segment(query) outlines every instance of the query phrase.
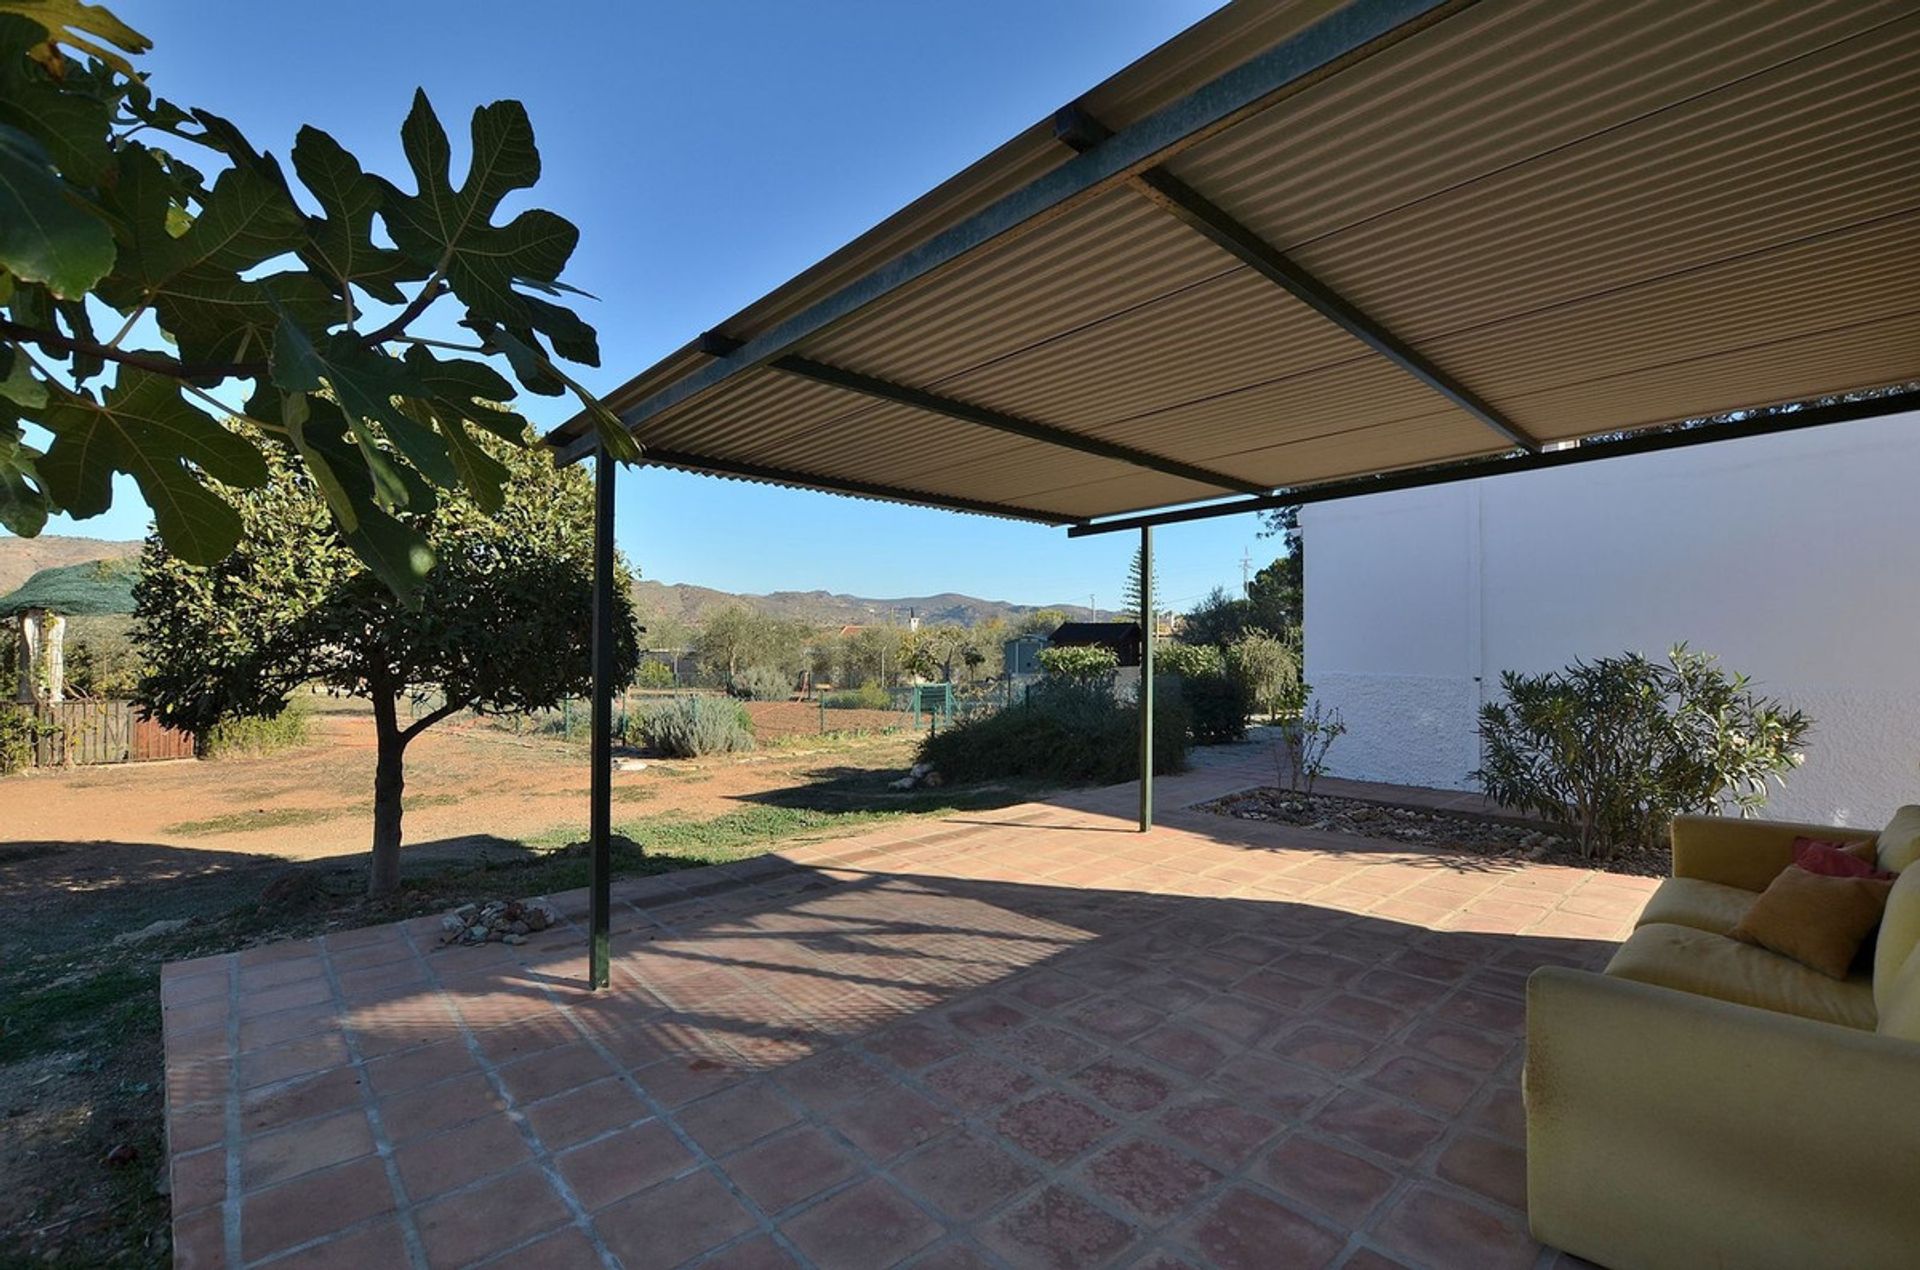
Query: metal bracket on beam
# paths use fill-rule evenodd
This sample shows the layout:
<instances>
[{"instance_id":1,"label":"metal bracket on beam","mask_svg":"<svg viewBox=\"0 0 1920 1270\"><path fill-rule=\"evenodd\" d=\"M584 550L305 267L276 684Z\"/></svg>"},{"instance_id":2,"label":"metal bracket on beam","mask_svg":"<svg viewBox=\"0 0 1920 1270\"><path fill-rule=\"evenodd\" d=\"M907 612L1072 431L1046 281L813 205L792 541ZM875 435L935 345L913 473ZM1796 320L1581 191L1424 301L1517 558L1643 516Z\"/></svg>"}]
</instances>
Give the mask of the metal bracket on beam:
<instances>
[{"instance_id":1,"label":"metal bracket on beam","mask_svg":"<svg viewBox=\"0 0 1920 1270\"><path fill-rule=\"evenodd\" d=\"M1158 166L1132 174L1127 183L1146 198L1258 272L1519 447L1538 452L1540 442L1339 293L1252 232L1191 187ZM1099 146L1115 134L1078 105L1064 108L1055 117L1055 137L1082 154Z\"/></svg>"},{"instance_id":2,"label":"metal bracket on beam","mask_svg":"<svg viewBox=\"0 0 1920 1270\"><path fill-rule=\"evenodd\" d=\"M1225 490L1264 495L1271 487L1262 483L945 396L794 355L785 355L767 363L770 369L877 399L904 405L1033 440L1102 457ZM700 351L719 358L737 350L744 343L717 332L706 332L699 339Z\"/></svg>"}]
</instances>

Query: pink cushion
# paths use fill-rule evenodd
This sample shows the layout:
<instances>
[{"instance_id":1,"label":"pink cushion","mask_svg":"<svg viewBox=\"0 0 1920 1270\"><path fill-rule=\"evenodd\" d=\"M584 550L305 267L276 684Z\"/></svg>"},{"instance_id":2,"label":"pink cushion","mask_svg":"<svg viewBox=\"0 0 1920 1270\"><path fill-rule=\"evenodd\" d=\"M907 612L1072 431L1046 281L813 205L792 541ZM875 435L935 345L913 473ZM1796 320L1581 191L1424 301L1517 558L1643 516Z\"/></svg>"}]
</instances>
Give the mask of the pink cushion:
<instances>
[{"instance_id":1,"label":"pink cushion","mask_svg":"<svg viewBox=\"0 0 1920 1270\"><path fill-rule=\"evenodd\" d=\"M1879 870L1845 844L1819 841L1799 836L1793 842L1793 863L1810 873L1831 877L1858 877L1879 880L1891 880L1897 875Z\"/></svg>"}]
</instances>

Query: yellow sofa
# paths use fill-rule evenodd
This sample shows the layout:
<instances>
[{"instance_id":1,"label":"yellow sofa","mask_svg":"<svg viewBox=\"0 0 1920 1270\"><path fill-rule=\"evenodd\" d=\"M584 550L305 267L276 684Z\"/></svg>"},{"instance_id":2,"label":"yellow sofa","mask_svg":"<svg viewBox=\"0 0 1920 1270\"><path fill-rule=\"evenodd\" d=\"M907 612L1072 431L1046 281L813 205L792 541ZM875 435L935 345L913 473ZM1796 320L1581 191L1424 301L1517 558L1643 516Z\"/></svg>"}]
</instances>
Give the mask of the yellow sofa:
<instances>
[{"instance_id":1,"label":"yellow sofa","mask_svg":"<svg viewBox=\"0 0 1920 1270\"><path fill-rule=\"evenodd\" d=\"M1833 980L1774 953L1729 939L1725 933L1789 860L1795 836L1854 842L1877 836L1859 829L1709 817L1682 817L1672 826L1673 868L1603 974L1543 968L1529 979L1525 1081L1529 1218L1537 1240L1617 1270L1920 1267L1920 867L1920 807L1906 807L1876 839L1880 867L1900 873L1869 959L1846 981Z\"/></svg>"}]
</instances>

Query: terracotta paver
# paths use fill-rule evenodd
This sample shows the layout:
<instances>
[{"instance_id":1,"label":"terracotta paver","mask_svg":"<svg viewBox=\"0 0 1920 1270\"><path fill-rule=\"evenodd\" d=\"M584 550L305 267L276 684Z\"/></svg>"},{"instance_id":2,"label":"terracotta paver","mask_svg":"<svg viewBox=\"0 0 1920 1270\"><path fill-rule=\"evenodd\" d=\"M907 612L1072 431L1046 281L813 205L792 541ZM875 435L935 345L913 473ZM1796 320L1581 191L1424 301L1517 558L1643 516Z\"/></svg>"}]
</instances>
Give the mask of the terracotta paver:
<instances>
[{"instance_id":1,"label":"terracotta paver","mask_svg":"<svg viewBox=\"0 0 1920 1270\"><path fill-rule=\"evenodd\" d=\"M965 1269L971 1267L1553 1267L1556 1255L1527 1239L1520 1069L1526 975L1538 965L1602 965L1654 883L1555 866L1476 860L1180 809L1267 778L1262 760L1165 779L1154 833L1132 833L1126 786L807 845L785 855L617 883L612 989L584 990L583 894L552 897L568 921L519 947L439 948L432 918L167 966L162 987L176 1265L230 1267L657 1266Z\"/></svg>"}]
</instances>

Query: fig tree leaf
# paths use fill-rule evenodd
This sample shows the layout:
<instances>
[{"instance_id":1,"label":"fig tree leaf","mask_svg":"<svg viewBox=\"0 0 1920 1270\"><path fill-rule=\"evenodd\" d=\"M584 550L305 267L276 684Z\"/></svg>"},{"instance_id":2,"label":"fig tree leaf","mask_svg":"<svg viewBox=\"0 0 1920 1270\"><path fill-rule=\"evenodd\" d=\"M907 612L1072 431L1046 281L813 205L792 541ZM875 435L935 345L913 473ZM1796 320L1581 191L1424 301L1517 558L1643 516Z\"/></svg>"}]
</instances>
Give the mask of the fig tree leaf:
<instances>
[{"instance_id":1,"label":"fig tree leaf","mask_svg":"<svg viewBox=\"0 0 1920 1270\"><path fill-rule=\"evenodd\" d=\"M105 177L112 166L108 145L112 108L104 91L87 91L91 86L72 74L56 83L43 68L21 55L43 38L41 27L0 8L0 123L12 126L40 140L62 177L83 185L93 185Z\"/></svg>"},{"instance_id":2,"label":"fig tree leaf","mask_svg":"<svg viewBox=\"0 0 1920 1270\"><path fill-rule=\"evenodd\" d=\"M325 388L338 403L378 478L380 458L373 424L424 477L446 488L460 482L445 441L431 428L410 417L397 406L395 399L425 395L402 361L378 349L369 348L352 332L338 332L315 340L284 316L275 329L271 369L273 382L285 391L312 392ZM382 496L393 505L405 505L406 492L391 482L380 482Z\"/></svg>"},{"instance_id":3,"label":"fig tree leaf","mask_svg":"<svg viewBox=\"0 0 1920 1270\"><path fill-rule=\"evenodd\" d=\"M363 172L358 160L326 133L314 127L302 127L292 151L293 168L324 211L324 218L309 220L313 251L321 268L344 289L355 283L379 300L397 305L406 301L396 282L427 277L428 268L411 263L400 251L375 245L371 237L372 220L382 201L379 183Z\"/></svg>"},{"instance_id":4,"label":"fig tree leaf","mask_svg":"<svg viewBox=\"0 0 1920 1270\"><path fill-rule=\"evenodd\" d=\"M166 280L152 297L160 325L177 341L180 357L190 363L234 363L267 360L275 328L283 314L307 330L324 330L329 321L342 316L341 303L322 280L305 271L276 273L264 279L248 280L215 269L195 269Z\"/></svg>"},{"instance_id":5,"label":"fig tree leaf","mask_svg":"<svg viewBox=\"0 0 1920 1270\"><path fill-rule=\"evenodd\" d=\"M508 99L475 109L471 126L471 160L464 183L456 190L450 180L450 146L446 133L424 93L419 91L402 130L403 145L418 191L410 196L384 180L381 213L397 246L418 264L442 269L456 296L481 318L523 326L531 321L524 298L513 289L517 279L533 284L553 284L577 244L578 230L563 218L542 209L527 210L502 227L491 223L501 201L510 192L534 185L541 168L532 128L522 104Z\"/></svg>"},{"instance_id":6,"label":"fig tree leaf","mask_svg":"<svg viewBox=\"0 0 1920 1270\"><path fill-rule=\"evenodd\" d=\"M44 527L49 512L48 501L35 466L41 452L25 442L24 434L15 422L0 422L0 526L21 537L31 538L38 535Z\"/></svg>"},{"instance_id":7,"label":"fig tree leaf","mask_svg":"<svg viewBox=\"0 0 1920 1270\"><path fill-rule=\"evenodd\" d=\"M643 450L621 419L587 389L560 370L542 353L530 334L478 323L468 323L481 337L485 347L506 357L524 383L530 374L553 376L576 396L593 425L601 443L614 459L629 463L639 461Z\"/></svg>"},{"instance_id":8,"label":"fig tree leaf","mask_svg":"<svg viewBox=\"0 0 1920 1270\"><path fill-rule=\"evenodd\" d=\"M410 608L417 604L419 586L435 565L434 554L425 537L417 530L384 511L370 507L362 511L357 528L342 535L358 557Z\"/></svg>"},{"instance_id":9,"label":"fig tree leaf","mask_svg":"<svg viewBox=\"0 0 1920 1270\"><path fill-rule=\"evenodd\" d=\"M45 62L55 59L54 46L65 46L84 52L130 77L135 73L131 65L116 49L132 54L146 53L152 46L150 40L121 21L105 8L75 0L0 0L0 13L16 14L38 25L46 33L43 45L31 52L37 61Z\"/></svg>"},{"instance_id":10,"label":"fig tree leaf","mask_svg":"<svg viewBox=\"0 0 1920 1270\"><path fill-rule=\"evenodd\" d=\"M41 144L20 130L0 123L0 265L20 279L45 284L53 294L62 298L81 297L113 268L116 247L107 224L55 173L51 158Z\"/></svg>"},{"instance_id":11,"label":"fig tree leaf","mask_svg":"<svg viewBox=\"0 0 1920 1270\"><path fill-rule=\"evenodd\" d=\"M225 556L238 539L240 524L234 509L204 485L199 473L224 484L251 488L265 483L269 472L255 447L182 399L180 385L167 377L123 366L116 383L101 400L55 387L48 405L35 415L55 438L38 467L50 495L67 512L81 519L105 511L111 502L111 474L121 470L134 476L170 551L193 564L213 564Z\"/></svg>"}]
</instances>

